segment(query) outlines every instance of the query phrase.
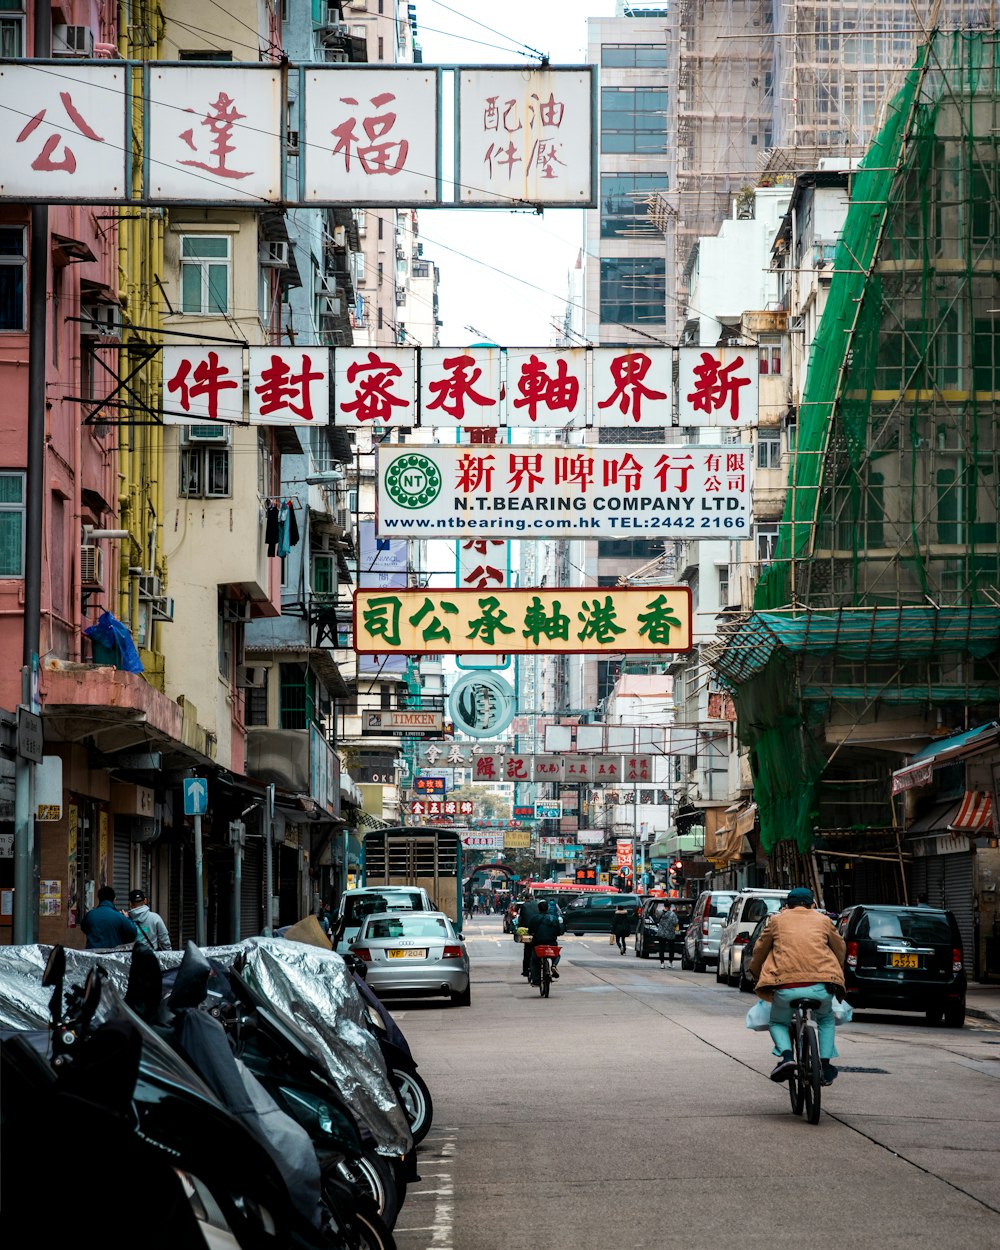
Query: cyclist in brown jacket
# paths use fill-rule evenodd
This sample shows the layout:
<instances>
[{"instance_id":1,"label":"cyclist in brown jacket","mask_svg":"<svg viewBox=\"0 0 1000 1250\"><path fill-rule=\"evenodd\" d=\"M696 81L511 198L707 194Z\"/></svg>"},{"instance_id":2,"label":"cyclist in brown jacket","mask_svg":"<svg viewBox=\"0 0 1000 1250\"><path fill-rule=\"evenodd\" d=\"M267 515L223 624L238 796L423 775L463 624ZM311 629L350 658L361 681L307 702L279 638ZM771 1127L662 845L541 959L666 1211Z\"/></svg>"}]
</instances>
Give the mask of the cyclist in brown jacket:
<instances>
[{"instance_id":1,"label":"cyclist in brown jacket","mask_svg":"<svg viewBox=\"0 0 1000 1250\"><path fill-rule=\"evenodd\" d=\"M787 1081L795 1068L788 1025L792 1017L791 1003L796 999L807 997L819 1003L815 1010L822 1068L822 1084L830 1085L838 1073L830 1061L836 1056L833 1002L835 991L844 987L845 944L827 915L815 911L815 899L811 890L800 887L789 891L784 909L772 917L755 944L750 970L759 998L771 1001L770 1033L779 1061L769 1076L776 1082Z\"/></svg>"}]
</instances>

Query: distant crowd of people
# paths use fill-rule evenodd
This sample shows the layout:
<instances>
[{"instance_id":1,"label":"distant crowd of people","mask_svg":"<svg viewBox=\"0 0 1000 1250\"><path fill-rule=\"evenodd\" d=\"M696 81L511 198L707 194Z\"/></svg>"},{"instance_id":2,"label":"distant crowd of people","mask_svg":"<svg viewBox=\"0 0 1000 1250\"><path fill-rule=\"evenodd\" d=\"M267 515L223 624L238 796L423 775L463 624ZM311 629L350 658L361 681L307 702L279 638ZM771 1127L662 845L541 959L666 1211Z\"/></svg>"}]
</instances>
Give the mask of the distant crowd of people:
<instances>
[{"instance_id":1,"label":"distant crowd of people","mask_svg":"<svg viewBox=\"0 0 1000 1250\"><path fill-rule=\"evenodd\" d=\"M469 916L502 914L511 902L511 895L509 891L480 890L466 896L465 906Z\"/></svg>"}]
</instances>

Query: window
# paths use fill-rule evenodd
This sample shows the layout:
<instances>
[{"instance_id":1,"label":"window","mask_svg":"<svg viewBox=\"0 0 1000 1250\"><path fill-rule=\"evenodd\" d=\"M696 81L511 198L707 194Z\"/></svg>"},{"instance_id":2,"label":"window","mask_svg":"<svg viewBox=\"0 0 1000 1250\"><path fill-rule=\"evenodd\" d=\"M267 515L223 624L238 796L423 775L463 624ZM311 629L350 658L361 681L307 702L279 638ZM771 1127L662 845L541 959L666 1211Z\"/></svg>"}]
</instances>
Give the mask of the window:
<instances>
[{"instance_id":1,"label":"window","mask_svg":"<svg viewBox=\"0 0 1000 1250\"><path fill-rule=\"evenodd\" d=\"M759 562L768 563L773 560L776 550L778 538L778 524L757 524L755 532L756 557Z\"/></svg>"},{"instance_id":2,"label":"window","mask_svg":"<svg viewBox=\"0 0 1000 1250\"><path fill-rule=\"evenodd\" d=\"M729 605L730 583L730 570L728 565L717 565L718 577L718 592L720 605L724 607Z\"/></svg>"},{"instance_id":3,"label":"window","mask_svg":"<svg viewBox=\"0 0 1000 1250\"><path fill-rule=\"evenodd\" d=\"M265 666L262 670L263 674L263 682L261 686L248 688L245 692L245 726L266 726L268 722L268 691L267 686L270 670Z\"/></svg>"},{"instance_id":4,"label":"window","mask_svg":"<svg viewBox=\"0 0 1000 1250\"><path fill-rule=\"evenodd\" d=\"M603 44L601 50L601 65L606 68L667 68L667 45L647 44Z\"/></svg>"},{"instance_id":5,"label":"window","mask_svg":"<svg viewBox=\"0 0 1000 1250\"><path fill-rule=\"evenodd\" d=\"M0 471L0 577L23 577L25 493L25 476L23 472Z\"/></svg>"},{"instance_id":6,"label":"window","mask_svg":"<svg viewBox=\"0 0 1000 1250\"><path fill-rule=\"evenodd\" d=\"M663 324L666 316L666 261L658 258L602 258L600 264L600 321L605 322L644 326L651 324Z\"/></svg>"},{"instance_id":7,"label":"window","mask_svg":"<svg viewBox=\"0 0 1000 1250\"><path fill-rule=\"evenodd\" d=\"M781 346L780 342L773 343L761 340L759 348L759 375L780 375L782 370L781 355Z\"/></svg>"},{"instance_id":8,"label":"window","mask_svg":"<svg viewBox=\"0 0 1000 1250\"><path fill-rule=\"evenodd\" d=\"M181 239L181 312L185 314L228 314L230 310L230 240L228 236L183 235Z\"/></svg>"},{"instance_id":9,"label":"window","mask_svg":"<svg viewBox=\"0 0 1000 1250\"><path fill-rule=\"evenodd\" d=\"M759 469L775 469L780 467L781 455L780 434L776 432L760 432L758 438L756 464Z\"/></svg>"},{"instance_id":10,"label":"window","mask_svg":"<svg viewBox=\"0 0 1000 1250\"><path fill-rule=\"evenodd\" d=\"M26 327L26 228L18 226L0 226L0 331L24 331Z\"/></svg>"},{"instance_id":11,"label":"window","mask_svg":"<svg viewBox=\"0 0 1000 1250\"><path fill-rule=\"evenodd\" d=\"M308 725L307 690L307 677L305 664L279 664L279 729L305 729Z\"/></svg>"},{"instance_id":12,"label":"window","mask_svg":"<svg viewBox=\"0 0 1000 1250\"><path fill-rule=\"evenodd\" d=\"M624 174L602 175L601 180L601 215L600 234L604 238L632 237L645 235L654 236L660 234L649 219L646 201L658 190L666 190L668 186L667 175L663 174Z\"/></svg>"},{"instance_id":13,"label":"window","mask_svg":"<svg viewBox=\"0 0 1000 1250\"><path fill-rule=\"evenodd\" d=\"M24 56L24 6L20 0L0 0L0 58L19 58Z\"/></svg>"},{"instance_id":14,"label":"window","mask_svg":"<svg viewBox=\"0 0 1000 1250\"><path fill-rule=\"evenodd\" d=\"M192 426L185 431L186 444L181 446L179 494L183 497L196 498L227 497L231 494L231 465L230 446L202 445L199 440L200 431L206 431L213 435L224 434L228 441L228 430L217 427Z\"/></svg>"},{"instance_id":15,"label":"window","mask_svg":"<svg viewBox=\"0 0 1000 1250\"><path fill-rule=\"evenodd\" d=\"M314 593L324 595L333 595L337 589L336 565L334 556L327 554L317 554L312 557L312 589Z\"/></svg>"},{"instance_id":16,"label":"window","mask_svg":"<svg viewBox=\"0 0 1000 1250\"><path fill-rule=\"evenodd\" d=\"M601 91L601 151L605 153L632 153L665 152L667 147L666 124L668 93L664 90L642 87L603 87Z\"/></svg>"}]
</instances>

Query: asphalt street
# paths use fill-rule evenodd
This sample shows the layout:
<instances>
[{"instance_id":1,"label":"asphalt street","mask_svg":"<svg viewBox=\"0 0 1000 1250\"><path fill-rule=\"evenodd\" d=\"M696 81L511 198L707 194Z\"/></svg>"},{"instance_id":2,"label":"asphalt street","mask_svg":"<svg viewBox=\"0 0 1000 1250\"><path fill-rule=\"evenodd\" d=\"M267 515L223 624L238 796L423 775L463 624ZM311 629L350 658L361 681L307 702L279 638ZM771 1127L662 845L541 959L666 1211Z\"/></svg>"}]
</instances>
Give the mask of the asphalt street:
<instances>
[{"instance_id":1,"label":"asphalt street","mask_svg":"<svg viewBox=\"0 0 1000 1250\"><path fill-rule=\"evenodd\" d=\"M661 1246L708 1250L725 1247L953 1247L996 1250L1000 1238L1000 1027L974 1019L962 1030L927 1027L919 1016L865 1015L838 1031L840 1078L823 1093L823 1116L816 1127L792 1115L786 1088L770 1082L770 1039L743 1026L752 997L716 983L713 971L704 976L621 954L603 936L566 937L560 978L545 1001L520 977L520 950L493 917L468 921L465 931L474 968L471 1008L412 1001L391 1003L435 1098L434 1125L417 1158L422 1181L411 1188L396 1230L397 1250L590 1250Z\"/></svg>"}]
</instances>

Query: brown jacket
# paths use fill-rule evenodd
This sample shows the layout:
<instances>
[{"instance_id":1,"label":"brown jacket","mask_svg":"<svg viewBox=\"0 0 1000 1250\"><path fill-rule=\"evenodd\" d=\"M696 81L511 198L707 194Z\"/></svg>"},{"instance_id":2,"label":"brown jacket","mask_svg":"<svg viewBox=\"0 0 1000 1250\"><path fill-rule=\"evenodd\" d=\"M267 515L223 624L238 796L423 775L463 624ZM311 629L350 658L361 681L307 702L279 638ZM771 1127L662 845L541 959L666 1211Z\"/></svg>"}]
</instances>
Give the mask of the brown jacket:
<instances>
[{"instance_id":1,"label":"brown jacket","mask_svg":"<svg viewBox=\"0 0 1000 1250\"><path fill-rule=\"evenodd\" d=\"M771 1001L775 990L783 985L824 983L844 986L843 966L846 950L845 944L828 917L810 908L797 907L786 909L772 916L755 944L749 972L756 982L756 992L760 998Z\"/></svg>"}]
</instances>

